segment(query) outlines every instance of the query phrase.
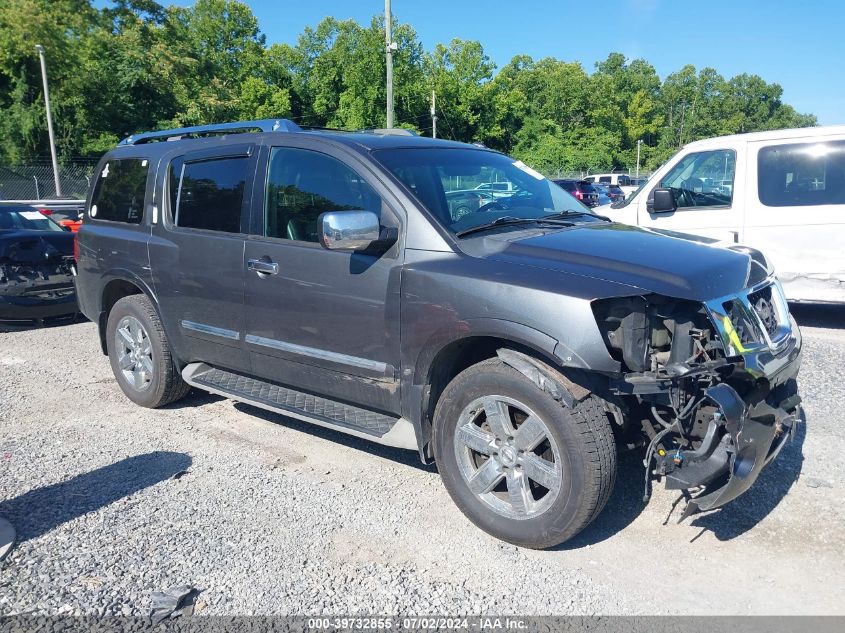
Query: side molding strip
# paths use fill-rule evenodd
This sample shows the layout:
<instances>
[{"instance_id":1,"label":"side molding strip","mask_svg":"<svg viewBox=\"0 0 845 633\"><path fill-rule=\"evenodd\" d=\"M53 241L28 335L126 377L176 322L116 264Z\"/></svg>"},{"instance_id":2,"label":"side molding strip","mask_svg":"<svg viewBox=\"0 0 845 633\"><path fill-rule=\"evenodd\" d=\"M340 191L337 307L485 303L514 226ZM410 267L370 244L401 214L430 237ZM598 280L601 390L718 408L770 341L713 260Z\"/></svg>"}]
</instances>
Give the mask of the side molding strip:
<instances>
[{"instance_id":1,"label":"side molding strip","mask_svg":"<svg viewBox=\"0 0 845 633\"><path fill-rule=\"evenodd\" d=\"M212 335L218 336L232 340L240 340L240 336L239 332L187 320L182 320L181 323L182 328Z\"/></svg>"},{"instance_id":2,"label":"side molding strip","mask_svg":"<svg viewBox=\"0 0 845 633\"><path fill-rule=\"evenodd\" d=\"M244 340L249 343L295 354L368 370L384 374L387 370L387 364L382 362L338 353L316 348L298 345L278 340L247 334Z\"/></svg>"}]
</instances>

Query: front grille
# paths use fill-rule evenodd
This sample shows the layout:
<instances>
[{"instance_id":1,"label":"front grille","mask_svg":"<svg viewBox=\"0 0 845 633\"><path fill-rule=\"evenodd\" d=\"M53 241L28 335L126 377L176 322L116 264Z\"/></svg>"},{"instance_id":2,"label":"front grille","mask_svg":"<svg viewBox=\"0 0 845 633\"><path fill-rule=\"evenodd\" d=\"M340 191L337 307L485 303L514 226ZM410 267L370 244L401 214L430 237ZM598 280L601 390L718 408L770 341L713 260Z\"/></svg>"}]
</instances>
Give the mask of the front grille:
<instances>
[{"instance_id":1,"label":"front grille","mask_svg":"<svg viewBox=\"0 0 845 633\"><path fill-rule=\"evenodd\" d=\"M778 328L778 320L772 296L772 286L768 286L756 292L749 294L748 299L751 306L759 318L763 327L770 336L774 336Z\"/></svg>"},{"instance_id":2,"label":"front grille","mask_svg":"<svg viewBox=\"0 0 845 633\"><path fill-rule=\"evenodd\" d=\"M734 295L707 302L712 317L716 324L727 352L731 354L743 353L765 347L776 349L787 339L792 329L787 304L779 285L775 281Z\"/></svg>"},{"instance_id":3,"label":"front grille","mask_svg":"<svg viewBox=\"0 0 845 633\"><path fill-rule=\"evenodd\" d=\"M739 299L735 299L724 303L723 305L740 342L745 346L759 342L761 338L759 331L754 321Z\"/></svg>"}]
</instances>

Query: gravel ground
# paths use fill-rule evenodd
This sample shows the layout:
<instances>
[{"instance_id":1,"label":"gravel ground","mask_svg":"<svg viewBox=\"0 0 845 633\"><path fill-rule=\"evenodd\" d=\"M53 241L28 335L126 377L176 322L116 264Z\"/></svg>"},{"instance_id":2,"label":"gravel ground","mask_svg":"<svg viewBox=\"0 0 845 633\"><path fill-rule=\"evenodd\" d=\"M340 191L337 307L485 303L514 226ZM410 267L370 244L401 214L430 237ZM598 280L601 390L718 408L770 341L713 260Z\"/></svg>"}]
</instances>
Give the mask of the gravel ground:
<instances>
[{"instance_id":1,"label":"gravel ground","mask_svg":"<svg viewBox=\"0 0 845 633\"><path fill-rule=\"evenodd\" d=\"M845 614L845 468L841 462L845 446L841 410L845 397L845 310L797 309L806 339L801 381L808 423L747 494L724 509L677 524L682 503L672 510L677 496L658 487L647 506L641 503L642 467L634 456L623 457L616 492L598 521L575 540L552 551L536 552L501 543L474 528L451 503L434 469L421 466L415 453L381 447L199 392L162 411L137 408L119 392L91 324L0 332L0 512L18 527L19 543L0 568L0 613L147 615L151 591L185 583L201 589L196 611L202 614L680 614Z\"/></svg>"}]
</instances>

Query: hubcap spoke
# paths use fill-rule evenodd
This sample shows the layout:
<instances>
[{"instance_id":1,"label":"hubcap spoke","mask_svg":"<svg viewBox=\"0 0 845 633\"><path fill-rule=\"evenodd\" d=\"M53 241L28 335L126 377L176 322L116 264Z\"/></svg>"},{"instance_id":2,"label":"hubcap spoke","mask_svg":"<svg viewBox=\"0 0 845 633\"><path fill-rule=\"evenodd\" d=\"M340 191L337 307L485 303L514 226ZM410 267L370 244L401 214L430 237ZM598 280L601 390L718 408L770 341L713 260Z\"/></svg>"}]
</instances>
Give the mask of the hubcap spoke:
<instances>
[{"instance_id":1,"label":"hubcap spoke","mask_svg":"<svg viewBox=\"0 0 845 633\"><path fill-rule=\"evenodd\" d=\"M491 397L482 399L488 425L495 436L502 438L510 436L513 431L510 424L508 410L508 405L500 400Z\"/></svg>"},{"instance_id":2,"label":"hubcap spoke","mask_svg":"<svg viewBox=\"0 0 845 633\"><path fill-rule=\"evenodd\" d=\"M493 459L489 459L479 468L468 482L470 489L476 494L484 494L495 488L504 475L501 469Z\"/></svg>"},{"instance_id":3,"label":"hubcap spoke","mask_svg":"<svg viewBox=\"0 0 845 633\"><path fill-rule=\"evenodd\" d=\"M468 422L459 429L458 437L464 444L474 451L488 456L492 453L494 445L493 443L495 438L492 434L486 432L472 422Z\"/></svg>"},{"instance_id":4,"label":"hubcap spoke","mask_svg":"<svg viewBox=\"0 0 845 633\"><path fill-rule=\"evenodd\" d=\"M136 388L140 388L144 384L145 380L145 373L142 368L138 363L134 368L132 373L133 377L134 384Z\"/></svg>"},{"instance_id":5,"label":"hubcap spoke","mask_svg":"<svg viewBox=\"0 0 845 633\"><path fill-rule=\"evenodd\" d=\"M125 371L133 369L134 362L130 354L126 354L118 359L118 365L120 369Z\"/></svg>"},{"instance_id":6,"label":"hubcap spoke","mask_svg":"<svg viewBox=\"0 0 845 633\"><path fill-rule=\"evenodd\" d=\"M546 438L546 427L540 418L535 415L531 415L521 424L514 434L514 443L518 449L525 451L533 450L542 440Z\"/></svg>"},{"instance_id":7,"label":"hubcap spoke","mask_svg":"<svg viewBox=\"0 0 845 633\"><path fill-rule=\"evenodd\" d=\"M153 371L152 360L147 356L142 356L140 361L144 371L147 375L151 375Z\"/></svg>"},{"instance_id":8,"label":"hubcap spoke","mask_svg":"<svg viewBox=\"0 0 845 633\"><path fill-rule=\"evenodd\" d=\"M523 516L528 514L532 507L534 500L530 488L528 478L522 473L512 470L507 473L506 481L508 492L508 498L516 513Z\"/></svg>"},{"instance_id":9,"label":"hubcap spoke","mask_svg":"<svg viewBox=\"0 0 845 633\"><path fill-rule=\"evenodd\" d=\"M118 334L126 347L131 350L135 348L135 342L128 328L122 328L118 330Z\"/></svg>"},{"instance_id":10,"label":"hubcap spoke","mask_svg":"<svg viewBox=\"0 0 845 633\"><path fill-rule=\"evenodd\" d=\"M534 454L527 454L522 459L521 463L525 476L551 491L555 491L559 489L560 485L560 474L556 464Z\"/></svg>"}]
</instances>

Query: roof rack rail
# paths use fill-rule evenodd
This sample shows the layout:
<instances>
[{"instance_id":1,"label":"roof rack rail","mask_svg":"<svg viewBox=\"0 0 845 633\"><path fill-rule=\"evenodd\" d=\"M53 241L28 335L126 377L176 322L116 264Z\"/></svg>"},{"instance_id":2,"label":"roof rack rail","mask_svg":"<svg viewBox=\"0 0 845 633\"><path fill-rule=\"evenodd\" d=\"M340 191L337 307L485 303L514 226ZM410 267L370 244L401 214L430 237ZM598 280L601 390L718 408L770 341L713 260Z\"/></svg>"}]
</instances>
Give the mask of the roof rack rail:
<instances>
[{"instance_id":1,"label":"roof rack rail","mask_svg":"<svg viewBox=\"0 0 845 633\"><path fill-rule=\"evenodd\" d=\"M256 131L265 132L297 132L303 130L295 123L287 119L267 119L263 120L242 121L217 124L213 124L140 133L132 135L122 140L118 145L135 145L142 144L157 140L179 140L191 136L205 136L229 133L252 132Z\"/></svg>"},{"instance_id":2,"label":"roof rack rail","mask_svg":"<svg viewBox=\"0 0 845 633\"><path fill-rule=\"evenodd\" d=\"M414 131L402 128L366 128L358 131L362 133L395 136L418 136L418 134Z\"/></svg>"}]
</instances>

